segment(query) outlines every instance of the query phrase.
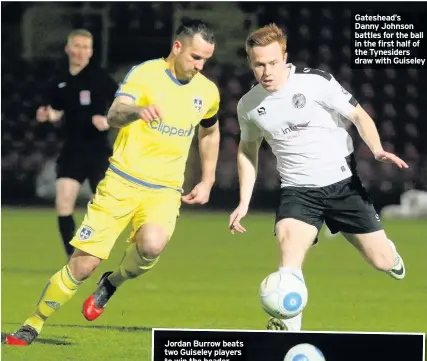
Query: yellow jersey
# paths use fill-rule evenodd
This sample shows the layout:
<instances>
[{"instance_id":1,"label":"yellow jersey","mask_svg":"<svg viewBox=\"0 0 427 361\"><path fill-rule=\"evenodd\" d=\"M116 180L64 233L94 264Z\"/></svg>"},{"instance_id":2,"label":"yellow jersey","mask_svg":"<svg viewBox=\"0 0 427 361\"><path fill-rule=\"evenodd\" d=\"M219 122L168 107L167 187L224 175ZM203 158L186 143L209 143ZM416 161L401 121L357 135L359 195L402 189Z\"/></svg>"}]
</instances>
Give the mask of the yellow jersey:
<instances>
[{"instance_id":1,"label":"yellow jersey","mask_svg":"<svg viewBox=\"0 0 427 361\"><path fill-rule=\"evenodd\" d=\"M160 110L164 119L147 122L138 120L120 129L119 133L115 142L113 154L110 160L110 168L117 173L130 180L143 185L158 187L168 187L180 190L184 181L185 167L189 151L196 127L202 119L208 119L216 115L219 108L220 98L217 86L203 75L199 73L188 83L182 84L173 76L169 69L167 62L163 58L148 61L132 68L126 76L115 96L128 96L134 99L137 106L144 106L155 104Z\"/></svg>"}]
</instances>

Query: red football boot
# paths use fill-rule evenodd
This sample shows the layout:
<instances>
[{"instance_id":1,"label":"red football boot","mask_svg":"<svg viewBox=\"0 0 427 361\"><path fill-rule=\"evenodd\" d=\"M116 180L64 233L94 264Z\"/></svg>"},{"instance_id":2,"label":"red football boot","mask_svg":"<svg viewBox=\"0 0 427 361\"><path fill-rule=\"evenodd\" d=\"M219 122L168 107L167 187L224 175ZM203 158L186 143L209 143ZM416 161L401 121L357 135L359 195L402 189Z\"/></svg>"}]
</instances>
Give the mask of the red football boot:
<instances>
[{"instance_id":1,"label":"red football boot","mask_svg":"<svg viewBox=\"0 0 427 361\"><path fill-rule=\"evenodd\" d=\"M19 330L7 336L6 335L5 344L13 346L28 346L37 338L38 334L38 332L32 327L28 325L22 325Z\"/></svg>"},{"instance_id":2,"label":"red football boot","mask_svg":"<svg viewBox=\"0 0 427 361\"><path fill-rule=\"evenodd\" d=\"M88 321L92 321L96 319L103 313L108 301L112 296L116 290L116 287L113 286L108 279L108 276L113 272L107 272L102 275L97 288L94 293L87 298L83 304L82 312L84 316Z\"/></svg>"}]
</instances>

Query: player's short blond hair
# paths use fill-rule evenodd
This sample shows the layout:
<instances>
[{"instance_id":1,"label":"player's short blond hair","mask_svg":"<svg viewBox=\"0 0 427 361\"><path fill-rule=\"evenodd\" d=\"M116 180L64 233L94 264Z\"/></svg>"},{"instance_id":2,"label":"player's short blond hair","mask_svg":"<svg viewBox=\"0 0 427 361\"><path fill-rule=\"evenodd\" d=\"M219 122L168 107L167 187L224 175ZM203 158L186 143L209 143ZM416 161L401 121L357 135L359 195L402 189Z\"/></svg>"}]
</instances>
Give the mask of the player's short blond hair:
<instances>
[{"instance_id":1,"label":"player's short blond hair","mask_svg":"<svg viewBox=\"0 0 427 361\"><path fill-rule=\"evenodd\" d=\"M73 29L68 35L67 39L67 43L70 43L73 38L77 36L82 36L91 39L93 42L93 36L91 32L85 29Z\"/></svg>"},{"instance_id":2,"label":"player's short blond hair","mask_svg":"<svg viewBox=\"0 0 427 361\"><path fill-rule=\"evenodd\" d=\"M262 47L267 46L275 42L278 42L282 50L283 54L285 54L287 49L287 36L283 30L279 28L276 24L272 23L254 31L247 37L246 42L246 51L249 56L249 50L257 46L261 46Z\"/></svg>"}]
</instances>

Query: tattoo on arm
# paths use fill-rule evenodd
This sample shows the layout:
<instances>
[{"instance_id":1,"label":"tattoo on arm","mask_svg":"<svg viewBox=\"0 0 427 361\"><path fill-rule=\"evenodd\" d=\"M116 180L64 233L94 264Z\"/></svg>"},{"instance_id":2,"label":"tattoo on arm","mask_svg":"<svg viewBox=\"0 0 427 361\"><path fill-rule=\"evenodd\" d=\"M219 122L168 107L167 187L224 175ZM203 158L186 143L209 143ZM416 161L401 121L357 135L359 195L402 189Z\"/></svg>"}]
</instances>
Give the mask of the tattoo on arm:
<instances>
[{"instance_id":1,"label":"tattoo on arm","mask_svg":"<svg viewBox=\"0 0 427 361\"><path fill-rule=\"evenodd\" d=\"M143 108L132 104L115 103L110 109L108 113L108 124L113 127L119 128L124 127L137 120L141 118L139 113Z\"/></svg>"}]
</instances>

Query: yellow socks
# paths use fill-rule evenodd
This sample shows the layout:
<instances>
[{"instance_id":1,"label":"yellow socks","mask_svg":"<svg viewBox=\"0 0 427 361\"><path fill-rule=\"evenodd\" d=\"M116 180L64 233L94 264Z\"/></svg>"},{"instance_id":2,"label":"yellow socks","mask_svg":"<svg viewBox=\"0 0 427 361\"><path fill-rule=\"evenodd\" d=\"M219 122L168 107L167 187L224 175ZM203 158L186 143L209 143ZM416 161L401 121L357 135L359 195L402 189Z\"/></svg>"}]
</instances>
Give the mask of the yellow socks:
<instances>
[{"instance_id":1,"label":"yellow socks","mask_svg":"<svg viewBox=\"0 0 427 361\"><path fill-rule=\"evenodd\" d=\"M36 308L35 314L27 319L23 324L32 326L39 334L45 321L49 317L64 304L72 298L76 292L79 286L82 282L75 279L72 275L67 265L50 278L50 279L44 289Z\"/></svg>"},{"instance_id":2,"label":"yellow socks","mask_svg":"<svg viewBox=\"0 0 427 361\"><path fill-rule=\"evenodd\" d=\"M113 286L118 287L125 281L129 279L135 278L150 270L158 261L159 257L153 259L149 259L144 257L140 255L137 249L136 243L133 243L126 251L121 263L118 269L113 272L108 278Z\"/></svg>"}]
</instances>

